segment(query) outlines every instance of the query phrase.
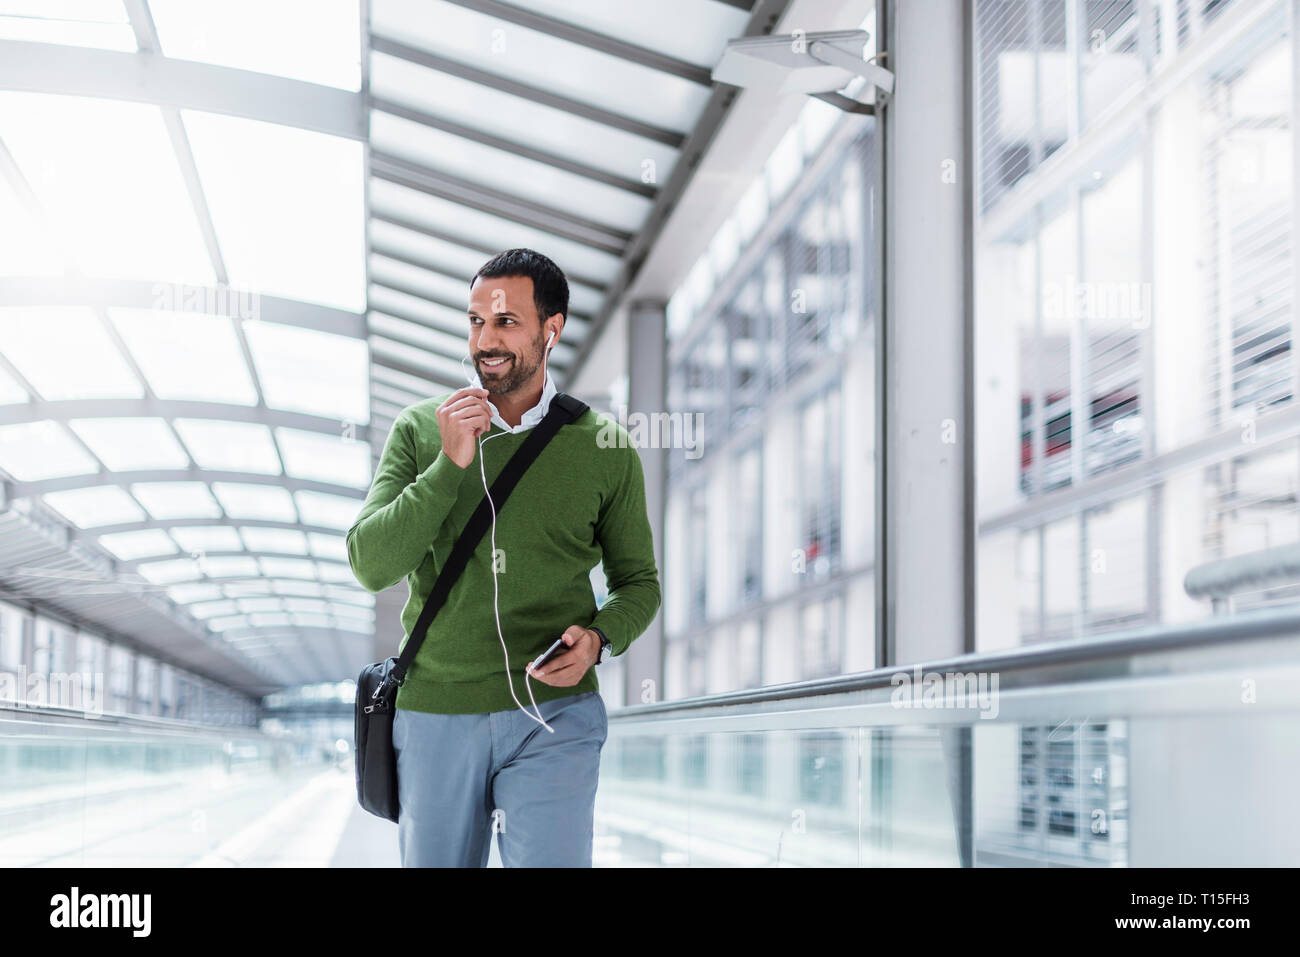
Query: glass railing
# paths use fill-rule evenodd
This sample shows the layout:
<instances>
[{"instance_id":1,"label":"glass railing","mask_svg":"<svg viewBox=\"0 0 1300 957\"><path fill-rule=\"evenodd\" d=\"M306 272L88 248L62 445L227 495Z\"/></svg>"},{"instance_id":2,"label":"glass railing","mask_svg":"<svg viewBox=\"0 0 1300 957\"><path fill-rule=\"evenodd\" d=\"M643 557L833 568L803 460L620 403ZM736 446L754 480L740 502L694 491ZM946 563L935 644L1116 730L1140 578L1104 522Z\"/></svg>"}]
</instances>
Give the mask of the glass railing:
<instances>
[{"instance_id":1,"label":"glass railing","mask_svg":"<svg viewBox=\"0 0 1300 957\"><path fill-rule=\"evenodd\" d=\"M1081 642L1052 644L846 677L611 711L597 799L596 866L1294 866L1300 863L1300 822L1292 799L1300 784L1300 613L1236 615L1173 628L1144 629Z\"/></svg>"},{"instance_id":2,"label":"glass railing","mask_svg":"<svg viewBox=\"0 0 1300 957\"><path fill-rule=\"evenodd\" d=\"M204 726L164 719L88 714L62 709L20 707L0 702L0 867L61 866L112 867L256 864L255 855L267 852L266 835L251 834L250 827L288 799L308 801L316 780L330 784L351 767L335 770L323 754L298 740L273 737L247 728Z\"/></svg>"}]
</instances>

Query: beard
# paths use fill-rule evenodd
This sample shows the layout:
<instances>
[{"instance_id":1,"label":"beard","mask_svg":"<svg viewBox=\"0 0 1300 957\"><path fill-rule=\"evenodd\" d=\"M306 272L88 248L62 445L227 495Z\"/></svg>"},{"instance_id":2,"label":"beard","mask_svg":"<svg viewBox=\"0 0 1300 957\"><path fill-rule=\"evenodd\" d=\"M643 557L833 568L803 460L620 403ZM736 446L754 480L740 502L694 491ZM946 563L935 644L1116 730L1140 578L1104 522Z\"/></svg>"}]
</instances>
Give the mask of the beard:
<instances>
[{"instance_id":1,"label":"beard","mask_svg":"<svg viewBox=\"0 0 1300 957\"><path fill-rule=\"evenodd\" d=\"M540 330L529 356L523 356L504 352L482 353L475 357L475 366L484 389L491 395L504 395L519 389L531 379L541 365L544 349L542 332ZM481 364L484 359L507 358L503 371L484 370Z\"/></svg>"}]
</instances>

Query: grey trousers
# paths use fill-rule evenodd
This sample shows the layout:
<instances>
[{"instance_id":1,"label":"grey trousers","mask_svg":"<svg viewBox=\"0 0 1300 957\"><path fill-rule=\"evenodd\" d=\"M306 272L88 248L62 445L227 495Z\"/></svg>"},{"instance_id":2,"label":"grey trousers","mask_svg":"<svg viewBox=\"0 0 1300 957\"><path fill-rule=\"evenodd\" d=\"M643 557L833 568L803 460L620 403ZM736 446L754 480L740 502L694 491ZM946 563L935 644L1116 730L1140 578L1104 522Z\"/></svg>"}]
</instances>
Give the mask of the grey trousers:
<instances>
[{"instance_id":1,"label":"grey trousers","mask_svg":"<svg viewBox=\"0 0 1300 957\"><path fill-rule=\"evenodd\" d=\"M551 733L517 709L480 714L438 714L398 709L394 715L393 742L397 756L400 854L403 867L485 867L489 859L492 834L496 833L502 864L507 867L591 867L593 818L600 754L608 733L607 711L599 692L591 691L540 703L539 712L555 730Z\"/></svg>"}]
</instances>

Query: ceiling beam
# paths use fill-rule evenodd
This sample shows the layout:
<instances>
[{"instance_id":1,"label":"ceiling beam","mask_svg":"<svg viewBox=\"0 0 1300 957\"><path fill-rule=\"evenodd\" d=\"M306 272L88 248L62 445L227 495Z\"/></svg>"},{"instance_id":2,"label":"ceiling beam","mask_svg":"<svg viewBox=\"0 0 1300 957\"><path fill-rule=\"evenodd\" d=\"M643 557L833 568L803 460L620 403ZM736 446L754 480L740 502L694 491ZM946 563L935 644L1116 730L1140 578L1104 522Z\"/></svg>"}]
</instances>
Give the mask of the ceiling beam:
<instances>
[{"instance_id":1,"label":"ceiling beam","mask_svg":"<svg viewBox=\"0 0 1300 957\"><path fill-rule=\"evenodd\" d=\"M680 149L686 138L682 133L648 123L577 100L485 71L387 37L372 35L371 44L372 51L391 56L477 84L559 110L675 148Z\"/></svg>"},{"instance_id":2,"label":"ceiling beam","mask_svg":"<svg viewBox=\"0 0 1300 957\"><path fill-rule=\"evenodd\" d=\"M177 59L150 52L122 52L17 40L0 40L0 90L103 98L217 113L297 128L355 140L365 140L367 128L365 102L359 93L252 71Z\"/></svg>"},{"instance_id":3,"label":"ceiling beam","mask_svg":"<svg viewBox=\"0 0 1300 957\"><path fill-rule=\"evenodd\" d=\"M654 185L614 174L590 165L554 153L539 149L525 142L509 139L385 99L372 97L370 101L373 110L456 136L604 184L651 199L656 195L657 189Z\"/></svg>"},{"instance_id":4,"label":"ceiling beam","mask_svg":"<svg viewBox=\"0 0 1300 957\"><path fill-rule=\"evenodd\" d=\"M452 3L491 17L511 23L633 63L707 87L712 86L711 71L707 68L581 27L572 23L543 15L497 0L447 0Z\"/></svg>"},{"instance_id":5,"label":"ceiling beam","mask_svg":"<svg viewBox=\"0 0 1300 957\"><path fill-rule=\"evenodd\" d=\"M289 428L342 438L343 428L340 420L304 413L279 410L263 407L195 400L169 400L154 398L136 399L94 399L54 400L36 399L25 403L0 405L0 425L52 420L63 422L73 419L153 417L172 420L180 418L232 421L265 425L269 428ZM354 425L354 439L367 443L371 438L368 426Z\"/></svg>"},{"instance_id":6,"label":"ceiling beam","mask_svg":"<svg viewBox=\"0 0 1300 957\"><path fill-rule=\"evenodd\" d=\"M632 239L631 233L571 214L559 209L410 162L370 149L370 173L373 177L519 224L524 225L617 256L622 256Z\"/></svg>"},{"instance_id":7,"label":"ceiling beam","mask_svg":"<svg viewBox=\"0 0 1300 957\"><path fill-rule=\"evenodd\" d=\"M8 483L11 497L16 498L45 495L54 492L93 487L115 486L123 488L135 483L198 481L208 484L223 482L263 485L285 489L290 492L303 491L316 491L356 499L360 502L367 493L355 487L321 481L296 478L281 474L275 475L238 471L195 468L181 469L122 470L69 476L26 482L13 480ZM238 519L231 517L230 522L237 523Z\"/></svg>"},{"instance_id":8,"label":"ceiling beam","mask_svg":"<svg viewBox=\"0 0 1300 957\"><path fill-rule=\"evenodd\" d=\"M365 338L363 314L308 302L276 297L231 284L204 285L159 283L147 280L99 279L80 276L53 277L0 277L0 301L7 306L74 306L145 309L153 311L172 311L207 316L217 316L290 325L352 338Z\"/></svg>"}]
</instances>

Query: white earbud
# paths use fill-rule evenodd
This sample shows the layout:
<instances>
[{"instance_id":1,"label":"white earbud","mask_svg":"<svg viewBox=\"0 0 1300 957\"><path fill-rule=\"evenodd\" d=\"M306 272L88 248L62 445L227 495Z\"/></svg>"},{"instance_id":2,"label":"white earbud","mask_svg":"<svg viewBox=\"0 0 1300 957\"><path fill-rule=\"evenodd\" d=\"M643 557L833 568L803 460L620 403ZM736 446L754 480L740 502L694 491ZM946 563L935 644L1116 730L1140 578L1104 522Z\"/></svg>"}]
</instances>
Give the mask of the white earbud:
<instances>
[{"instance_id":1,"label":"white earbud","mask_svg":"<svg viewBox=\"0 0 1300 957\"><path fill-rule=\"evenodd\" d=\"M547 345L548 349L551 346L555 336L555 332L553 331L552 331L549 336L547 341Z\"/></svg>"}]
</instances>

